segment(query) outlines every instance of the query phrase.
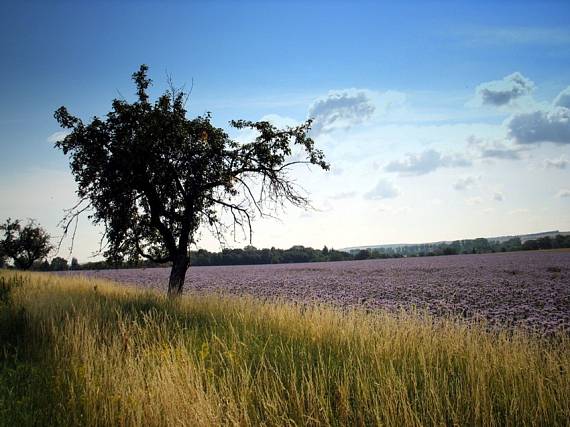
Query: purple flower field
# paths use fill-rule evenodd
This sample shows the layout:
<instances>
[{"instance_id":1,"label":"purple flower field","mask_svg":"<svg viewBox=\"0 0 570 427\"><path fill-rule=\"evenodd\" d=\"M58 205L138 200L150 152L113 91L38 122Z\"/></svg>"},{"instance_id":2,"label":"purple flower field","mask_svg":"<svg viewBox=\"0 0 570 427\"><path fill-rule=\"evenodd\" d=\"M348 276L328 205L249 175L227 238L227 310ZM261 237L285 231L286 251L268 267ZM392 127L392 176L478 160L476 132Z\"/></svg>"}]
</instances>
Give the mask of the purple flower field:
<instances>
[{"instance_id":1,"label":"purple flower field","mask_svg":"<svg viewBox=\"0 0 570 427\"><path fill-rule=\"evenodd\" d=\"M518 325L548 332L570 328L570 252L518 252L510 253L339 262L323 263L245 266L191 267L186 280L186 293L221 293L233 295L251 295L264 299L283 298L299 302L324 302L343 307L359 306L369 309L383 308L390 309L413 306L425 308L435 315L452 314L466 317L483 316L493 324L503 326ZM82 274L166 290L169 268L87 271Z\"/></svg>"}]
</instances>

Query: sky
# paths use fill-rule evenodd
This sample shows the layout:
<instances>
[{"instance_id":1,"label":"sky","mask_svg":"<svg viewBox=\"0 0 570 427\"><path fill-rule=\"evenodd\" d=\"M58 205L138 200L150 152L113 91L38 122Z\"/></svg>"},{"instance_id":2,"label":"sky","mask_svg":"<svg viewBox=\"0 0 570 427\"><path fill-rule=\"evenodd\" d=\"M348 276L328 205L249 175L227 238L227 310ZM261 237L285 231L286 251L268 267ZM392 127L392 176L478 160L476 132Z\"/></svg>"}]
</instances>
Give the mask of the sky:
<instances>
[{"instance_id":1,"label":"sky","mask_svg":"<svg viewBox=\"0 0 570 427\"><path fill-rule=\"evenodd\" d=\"M83 119L106 114L114 98L136 99L130 75L142 64L149 64L153 97L165 91L169 75L177 85L192 89L187 111L190 118L211 111L214 124L227 130L234 139L245 141L253 135L230 129L228 122L233 119L268 120L279 126L291 126L313 117L312 137L327 156L332 171L297 169L293 175L313 201L313 210L286 209L275 219L259 219L254 223L253 246L286 248L295 245L336 248L363 245L447 240L570 229L570 2L539 1L415 2L284 2L152 2L148 1L0 2L0 218L36 218L56 240L62 231L57 226L66 209L74 205L76 186L66 158L53 144L63 136L52 114L61 104ZM99 246L101 230L82 217L71 254L66 240L58 255L89 261ZM203 229L197 247L219 251L220 245ZM249 241L228 235L228 246L243 247Z\"/></svg>"}]
</instances>

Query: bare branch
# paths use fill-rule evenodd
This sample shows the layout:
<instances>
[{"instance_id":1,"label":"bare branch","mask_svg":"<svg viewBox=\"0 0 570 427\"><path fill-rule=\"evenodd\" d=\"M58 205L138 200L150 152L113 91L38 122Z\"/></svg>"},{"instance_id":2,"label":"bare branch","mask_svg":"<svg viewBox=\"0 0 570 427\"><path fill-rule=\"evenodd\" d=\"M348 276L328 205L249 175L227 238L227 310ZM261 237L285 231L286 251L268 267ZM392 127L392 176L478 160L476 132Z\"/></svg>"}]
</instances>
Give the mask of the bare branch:
<instances>
[{"instance_id":1,"label":"bare branch","mask_svg":"<svg viewBox=\"0 0 570 427\"><path fill-rule=\"evenodd\" d=\"M64 239L67 237L71 224L75 221L75 225L72 237L71 245L70 250L70 254L72 253L73 249L74 242L77 229L77 220L80 215L87 210L91 208L91 203L88 203L85 207L80 207L84 202L88 201L88 197L82 197L72 208L64 210L65 214L61 221L58 223L58 227L60 227L63 229L63 233L58 243L56 250L56 255L58 254Z\"/></svg>"}]
</instances>

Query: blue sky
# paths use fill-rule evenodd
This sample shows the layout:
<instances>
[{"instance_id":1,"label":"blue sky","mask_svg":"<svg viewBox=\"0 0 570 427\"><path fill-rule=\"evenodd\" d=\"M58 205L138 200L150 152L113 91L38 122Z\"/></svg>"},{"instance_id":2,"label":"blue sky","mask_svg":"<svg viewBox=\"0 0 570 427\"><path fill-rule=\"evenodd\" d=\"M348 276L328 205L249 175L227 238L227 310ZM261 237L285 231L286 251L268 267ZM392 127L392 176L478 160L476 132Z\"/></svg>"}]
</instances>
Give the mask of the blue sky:
<instances>
[{"instance_id":1,"label":"blue sky","mask_svg":"<svg viewBox=\"0 0 570 427\"><path fill-rule=\"evenodd\" d=\"M312 115L317 117L315 138L334 166L331 174L299 172L299 179L312 196L318 212L284 211L281 222L259 221L253 243L257 246L327 245L336 247L399 241L421 241L570 228L570 165L570 143L565 104L556 103L557 96L570 85L570 2L128 2L2 2L0 17L0 198L0 217L35 217L55 235L62 209L72 204L74 187L64 155L52 148L58 129L52 112L62 104L83 118L106 113L113 98L133 96L130 74L143 62L149 65L156 95L164 89L168 72L177 84L194 85L189 107L190 116L212 111L216 124L225 128L232 118L258 119L265 117L284 125L296 123ZM76 254L85 260L94 247L98 231L83 221ZM535 140L528 135L528 122L538 129L529 129L547 139ZM205 233L201 244L213 250L216 245Z\"/></svg>"}]
</instances>

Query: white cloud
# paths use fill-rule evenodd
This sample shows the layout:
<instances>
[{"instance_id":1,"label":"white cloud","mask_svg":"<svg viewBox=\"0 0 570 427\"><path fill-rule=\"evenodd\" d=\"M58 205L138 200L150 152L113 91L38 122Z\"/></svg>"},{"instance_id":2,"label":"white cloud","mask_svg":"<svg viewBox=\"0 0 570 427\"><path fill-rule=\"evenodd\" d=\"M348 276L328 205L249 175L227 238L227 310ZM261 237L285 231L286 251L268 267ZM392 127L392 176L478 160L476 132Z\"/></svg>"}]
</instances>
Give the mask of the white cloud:
<instances>
[{"instance_id":1,"label":"white cloud","mask_svg":"<svg viewBox=\"0 0 570 427\"><path fill-rule=\"evenodd\" d=\"M497 191L493 193L493 200L498 202L502 202L504 199L504 194L501 192Z\"/></svg>"},{"instance_id":2,"label":"white cloud","mask_svg":"<svg viewBox=\"0 0 570 427\"><path fill-rule=\"evenodd\" d=\"M556 98L550 107L513 115L507 122L508 133L510 138L519 144L534 144L544 142L552 142L558 144L570 144L570 87L566 87Z\"/></svg>"},{"instance_id":3,"label":"white cloud","mask_svg":"<svg viewBox=\"0 0 570 427\"><path fill-rule=\"evenodd\" d=\"M316 134L329 132L338 129L346 129L358 124L365 122L371 118L376 108L372 100L371 92L367 90L355 89L344 89L346 90L329 91L326 97L319 98L310 105L308 112L309 118L314 118L313 130Z\"/></svg>"},{"instance_id":4,"label":"white cloud","mask_svg":"<svg viewBox=\"0 0 570 427\"><path fill-rule=\"evenodd\" d=\"M365 194L365 199L376 200L387 199L396 197L400 194L400 190L393 184L393 182L387 179L381 178L373 189L369 192Z\"/></svg>"},{"instance_id":5,"label":"white cloud","mask_svg":"<svg viewBox=\"0 0 570 427\"><path fill-rule=\"evenodd\" d=\"M531 93L534 88L534 83L529 79L525 77L519 72L515 72L505 77L501 80L497 80L483 83L478 86L476 90L477 96L482 105L489 105L499 107L510 104L517 99Z\"/></svg>"},{"instance_id":6,"label":"white cloud","mask_svg":"<svg viewBox=\"0 0 570 427\"><path fill-rule=\"evenodd\" d=\"M521 153L525 148L518 146L514 146L497 139L486 139L475 137L474 135L470 135L467 139L468 148L474 152L473 155L478 158L485 159L514 160L518 160L522 158Z\"/></svg>"},{"instance_id":7,"label":"white cloud","mask_svg":"<svg viewBox=\"0 0 570 427\"><path fill-rule=\"evenodd\" d=\"M532 144L544 142L551 142L559 144L570 144L570 109L562 107L555 107L548 111L544 111L540 110L529 113L516 114L509 120L507 124L509 136L518 144Z\"/></svg>"},{"instance_id":8,"label":"white cloud","mask_svg":"<svg viewBox=\"0 0 570 427\"><path fill-rule=\"evenodd\" d=\"M455 190L460 191L466 190L471 188L476 184L477 178L472 176L468 176L466 177L462 177L457 180L453 187Z\"/></svg>"},{"instance_id":9,"label":"white cloud","mask_svg":"<svg viewBox=\"0 0 570 427\"><path fill-rule=\"evenodd\" d=\"M50 143L54 144L59 141L63 140L66 136L70 134L70 130L66 130L62 131L58 131L54 133L47 137L46 141Z\"/></svg>"},{"instance_id":10,"label":"white cloud","mask_svg":"<svg viewBox=\"0 0 570 427\"><path fill-rule=\"evenodd\" d=\"M405 176L415 176L429 173L443 167L462 167L471 166L472 161L459 154L443 154L433 149L429 149L419 153L408 153L404 159L393 161L386 165L385 170L389 172L397 172Z\"/></svg>"},{"instance_id":11,"label":"white cloud","mask_svg":"<svg viewBox=\"0 0 570 427\"><path fill-rule=\"evenodd\" d=\"M545 168L560 169L566 169L570 163L570 161L563 155L558 158L552 159L545 159L543 163Z\"/></svg>"},{"instance_id":12,"label":"white cloud","mask_svg":"<svg viewBox=\"0 0 570 427\"><path fill-rule=\"evenodd\" d=\"M566 198L570 197L570 189L561 189L556 193L556 197L559 198Z\"/></svg>"},{"instance_id":13,"label":"white cloud","mask_svg":"<svg viewBox=\"0 0 570 427\"><path fill-rule=\"evenodd\" d=\"M327 95L317 98L308 108L308 117L314 120L312 128L313 134L322 136L336 131L348 129L358 125L378 122L383 119L390 120L397 119L399 114L409 115L408 111L404 108L407 98L406 94L396 91L379 92L371 90L350 88L351 89L333 90L329 91Z\"/></svg>"}]
</instances>

